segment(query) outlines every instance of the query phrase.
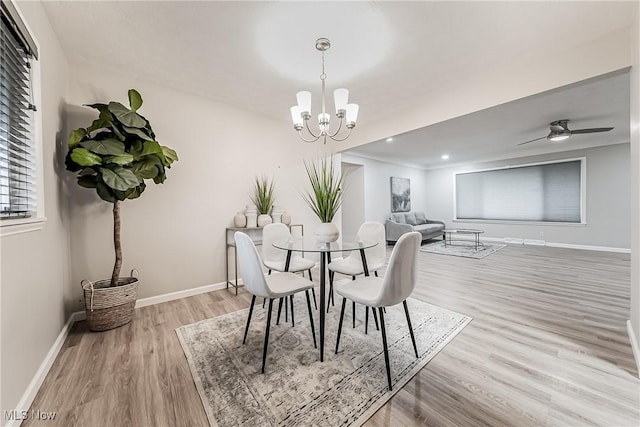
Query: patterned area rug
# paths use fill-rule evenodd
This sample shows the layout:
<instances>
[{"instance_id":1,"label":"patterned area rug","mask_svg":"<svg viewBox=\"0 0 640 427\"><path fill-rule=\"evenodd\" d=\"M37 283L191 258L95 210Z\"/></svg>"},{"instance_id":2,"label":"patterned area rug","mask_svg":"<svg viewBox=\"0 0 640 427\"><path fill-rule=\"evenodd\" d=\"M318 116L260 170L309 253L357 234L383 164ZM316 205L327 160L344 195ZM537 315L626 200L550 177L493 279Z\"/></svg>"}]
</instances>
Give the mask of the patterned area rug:
<instances>
[{"instance_id":1,"label":"patterned area rug","mask_svg":"<svg viewBox=\"0 0 640 427\"><path fill-rule=\"evenodd\" d=\"M251 426L360 426L399 390L472 320L468 317L410 298L408 302L420 358L415 358L402 305L388 308L385 317L390 355L393 391L388 391L381 335L376 329L373 317L369 316L369 333L364 335L364 308L356 306L356 329L352 328L351 306L347 304L339 354L334 353L339 314L338 298L326 318L325 361L319 362L319 350L314 350L305 298L299 294L295 299L295 328L284 322L284 311L278 326L272 318L269 348L265 375L260 374L266 311L256 302L246 345L241 345L248 309L243 310L178 328L176 332L185 353L196 385L211 425L220 427L246 425ZM313 310L314 320L318 334L318 310ZM277 311L274 301L274 318Z\"/></svg>"},{"instance_id":2,"label":"patterned area rug","mask_svg":"<svg viewBox=\"0 0 640 427\"><path fill-rule=\"evenodd\" d=\"M429 244L423 245L420 250L425 252L471 258L480 259L492 254L501 249L508 245L500 244L491 245L485 243L476 250L473 242L455 242L453 245L449 244L445 247L444 241L439 241Z\"/></svg>"}]
</instances>

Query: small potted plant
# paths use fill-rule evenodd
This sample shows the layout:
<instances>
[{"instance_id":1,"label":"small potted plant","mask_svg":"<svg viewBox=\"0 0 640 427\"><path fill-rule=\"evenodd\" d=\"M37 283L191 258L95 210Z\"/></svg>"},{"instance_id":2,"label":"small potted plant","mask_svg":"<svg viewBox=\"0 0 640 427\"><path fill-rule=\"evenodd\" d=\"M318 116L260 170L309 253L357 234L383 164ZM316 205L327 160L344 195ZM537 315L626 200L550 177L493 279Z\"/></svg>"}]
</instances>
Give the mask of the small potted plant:
<instances>
[{"instance_id":1,"label":"small potted plant","mask_svg":"<svg viewBox=\"0 0 640 427\"><path fill-rule=\"evenodd\" d=\"M255 204L260 215L258 216L257 223L259 227L263 227L268 224L272 223L272 219L269 214L275 199L275 188L273 180L270 181L265 175L261 177L256 177L254 184L254 193L251 197L252 202Z\"/></svg>"},{"instance_id":2,"label":"small potted plant","mask_svg":"<svg viewBox=\"0 0 640 427\"><path fill-rule=\"evenodd\" d=\"M331 156L320 159L316 162L311 162L305 161L305 169L311 185L311 191L306 191L303 195L303 197L314 213L318 217L322 224L317 228L315 235L318 241L322 243L335 242L339 236L339 231L336 226L332 222L335 215L341 206L343 193L342 188L344 184L344 176L334 168L334 158Z\"/></svg>"},{"instance_id":3,"label":"small potted plant","mask_svg":"<svg viewBox=\"0 0 640 427\"><path fill-rule=\"evenodd\" d=\"M100 198L113 205L115 262L110 279L91 281L83 280L82 285L84 291L87 320L90 330L101 331L121 326L131 321L137 295L138 279L132 270L131 277L120 277L122 262L120 205L123 200L138 198L145 191L147 179L161 185L166 179L165 169L179 159L175 151L159 144L148 120L136 112L142 105L142 96L132 88L128 93L130 109L118 102L92 104L88 106L98 111L99 115L89 127L72 130L68 140L68 153L65 161L67 170L76 173L78 185L95 190Z\"/></svg>"}]
</instances>

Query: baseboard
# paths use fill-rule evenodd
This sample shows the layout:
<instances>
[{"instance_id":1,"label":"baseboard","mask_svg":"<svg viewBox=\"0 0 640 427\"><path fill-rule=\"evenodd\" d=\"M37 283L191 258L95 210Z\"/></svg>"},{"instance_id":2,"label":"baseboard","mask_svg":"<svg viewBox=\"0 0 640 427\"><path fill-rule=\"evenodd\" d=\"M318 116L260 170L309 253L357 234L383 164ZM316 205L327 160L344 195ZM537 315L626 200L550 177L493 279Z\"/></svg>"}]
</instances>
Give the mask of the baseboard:
<instances>
[{"instance_id":1,"label":"baseboard","mask_svg":"<svg viewBox=\"0 0 640 427\"><path fill-rule=\"evenodd\" d=\"M79 320L80 313L84 319L84 312L76 312L71 314L41 364L15 408L17 414L21 414L21 411L28 411L36 396L48 373L60 351L75 322ZM19 426L23 420L2 420L7 423L3 426L8 427Z\"/></svg>"},{"instance_id":2,"label":"baseboard","mask_svg":"<svg viewBox=\"0 0 640 427\"><path fill-rule=\"evenodd\" d=\"M509 238L482 237L480 241L497 242L515 244L524 244L540 246L545 246L563 248L597 251L620 253L631 253L630 249L626 248L608 247L603 246L583 245L564 243L560 243L548 242L541 240Z\"/></svg>"},{"instance_id":3,"label":"baseboard","mask_svg":"<svg viewBox=\"0 0 640 427\"><path fill-rule=\"evenodd\" d=\"M630 249L626 248L608 247L603 246L581 245L575 244L559 243L547 242L545 246L554 247L565 248L586 250L595 251L599 251L619 253L631 253Z\"/></svg>"},{"instance_id":4,"label":"baseboard","mask_svg":"<svg viewBox=\"0 0 640 427\"><path fill-rule=\"evenodd\" d=\"M21 410L28 411L48 373L60 351L75 322L85 320L86 316L84 311L78 311L71 314L59 334L21 398L16 407L19 415ZM226 282L222 282L213 284L141 299L137 300L136 304L136 308L157 304L226 288ZM2 420L7 423L2 425L6 427L16 427L20 425L23 420ZM242 279L238 282L242 285Z\"/></svg>"},{"instance_id":5,"label":"baseboard","mask_svg":"<svg viewBox=\"0 0 640 427\"><path fill-rule=\"evenodd\" d=\"M640 348L630 320L627 320L627 329L632 349L634 357L636 364L637 372L640 379Z\"/></svg>"},{"instance_id":6,"label":"baseboard","mask_svg":"<svg viewBox=\"0 0 640 427\"><path fill-rule=\"evenodd\" d=\"M136 308L138 308L184 298L201 294L224 289L226 288L226 281L194 288L169 293L156 296L138 299L136 303ZM238 283L242 284L241 278Z\"/></svg>"}]
</instances>

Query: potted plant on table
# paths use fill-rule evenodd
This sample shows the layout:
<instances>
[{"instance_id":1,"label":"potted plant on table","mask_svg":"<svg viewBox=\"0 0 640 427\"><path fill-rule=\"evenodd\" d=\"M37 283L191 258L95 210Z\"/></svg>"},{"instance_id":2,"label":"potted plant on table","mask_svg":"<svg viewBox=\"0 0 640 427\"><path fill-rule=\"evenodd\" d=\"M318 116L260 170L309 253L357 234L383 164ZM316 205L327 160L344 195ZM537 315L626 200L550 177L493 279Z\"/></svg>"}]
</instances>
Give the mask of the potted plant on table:
<instances>
[{"instance_id":1,"label":"potted plant on table","mask_svg":"<svg viewBox=\"0 0 640 427\"><path fill-rule=\"evenodd\" d=\"M137 112L143 103L141 95L132 88L128 93L130 108L118 102L100 103L87 105L100 113L89 127L72 130L68 140L68 151L65 161L67 170L76 173L78 185L95 190L101 199L113 204L115 262L110 279L99 280L94 282L83 280L82 284L85 298L85 307L89 329L99 331L116 328L131 321L137 295L138 279L132 270L131 277L120 277L122 262L120 205L123 200L139 198L146 188L145 180L151 180L158 185L166 180L166 171L178 157L175 151L158 143L149 121Z\"/></svg>"},{"instance_id":2,"label":"potted plant on table","mask_svg":"<svg viewBox=\"0 0 640 427\"><path fill-rule=\"evenodd\" d=\"M273 205L275 198L275 188L273 179L270 181L265 175L259 178L256 176L254 184L254 193L251 197L252 202L255 204L260 215L258 216L257 223L259 227L263 227L268 224L272 223L272 218L268 215Z\"/></svg>"},{"instance_id":3,"label":"potted plant on table","mask_svg":"<svg viewBox=\"0 0 640 427\"><path fill-rule=\"evenodd\" d=\"M334 158L331 156L320 159L316 162L309 162L305 161L305 169L311 185L311 191L306 191L303 195L303 197L314 213L318 217L322 224L317 228L315 235L318 241L324 243L333 242L337 240L339 236L339 231L336 226L332 222L335 215L341 206L343 193L342 188L344 184L344 176L334 168Z\"/></svg>"}]
</instances>

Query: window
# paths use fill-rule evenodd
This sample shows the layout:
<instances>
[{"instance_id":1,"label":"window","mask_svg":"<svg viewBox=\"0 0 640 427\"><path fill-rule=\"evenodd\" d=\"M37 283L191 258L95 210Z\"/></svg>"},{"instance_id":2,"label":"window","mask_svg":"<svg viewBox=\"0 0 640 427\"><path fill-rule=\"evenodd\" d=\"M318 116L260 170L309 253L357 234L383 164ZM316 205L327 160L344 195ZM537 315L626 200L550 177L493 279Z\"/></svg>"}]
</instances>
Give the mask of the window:
<instances>
[{"instance_id":1,"label":"window","mask_svg":"<svg viewBox=\"0 0 640 427\"><path fill-rule=\"evenodd\" d=\"M457 173L455 177L455 215L457 220L484 220L571 223L583 223L583 170L585 159L573 159L554 162L543 163L480 171Z\"/></svg>"},{"instance_id":2,"label":"window","mask_svg":"<svg viewBox=\"0 0 640 427\"><path fill-rule=\"evenodd\" d=\"M25 218L35 216L38 208L37 181L36 140L34 131L36 106L34 104L32 90L32 65L37 58L37 48L12 3L2 0L1 7L0 38L0 219Z\"/></svg>"}]
</instances>

